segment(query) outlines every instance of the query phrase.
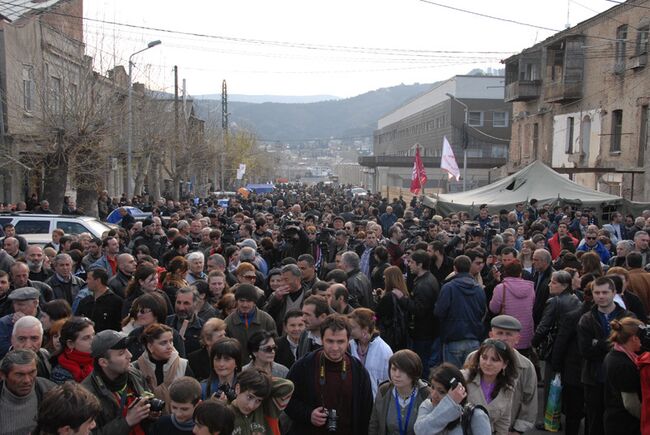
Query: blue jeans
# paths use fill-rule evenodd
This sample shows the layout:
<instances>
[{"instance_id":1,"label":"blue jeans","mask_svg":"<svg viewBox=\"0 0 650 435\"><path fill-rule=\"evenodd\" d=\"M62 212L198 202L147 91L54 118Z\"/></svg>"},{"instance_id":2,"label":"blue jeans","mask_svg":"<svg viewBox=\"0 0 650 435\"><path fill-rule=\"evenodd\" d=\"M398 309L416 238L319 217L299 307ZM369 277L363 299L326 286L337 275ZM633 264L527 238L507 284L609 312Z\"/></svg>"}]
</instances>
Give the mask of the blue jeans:
<instances>
[{"instance_id":1,"label":"blue jeans","mask_svg":"<svg viewBox=\"0 0 650 435\"><path fill-rule=\"evenodd\" d=\"M411 348L420 358L423 364L423 368L422 379L428 379L429 373L429 367L428 365L432 350L434 340L412 340L412 344Z\"/></svg>"},{"instance_id":2,"label":"blue jeans","mask_svg":"<svg viewBox=\"0 0 650 435\"><path fill-rule=\"evenodd\" d=\"M479 348L480 344L478 340L461 340L445 343L443 346L443 355L444 361L453 364L458 368L462 368L468 355Z\"/></svg>"},{"instance_id":3,"label":"blue jeans","mask_svg":"<svg viewBox=\"0 0 650 435\"><path fill-rule=\"evenodd\" d=\"M436 367L442 363L442 354L441 343L440 338L437 338L433 341L431 353L427 364L426 364L429 370ZM428 372L427 375L428 377Z\"/></svg>"}]
</instances>

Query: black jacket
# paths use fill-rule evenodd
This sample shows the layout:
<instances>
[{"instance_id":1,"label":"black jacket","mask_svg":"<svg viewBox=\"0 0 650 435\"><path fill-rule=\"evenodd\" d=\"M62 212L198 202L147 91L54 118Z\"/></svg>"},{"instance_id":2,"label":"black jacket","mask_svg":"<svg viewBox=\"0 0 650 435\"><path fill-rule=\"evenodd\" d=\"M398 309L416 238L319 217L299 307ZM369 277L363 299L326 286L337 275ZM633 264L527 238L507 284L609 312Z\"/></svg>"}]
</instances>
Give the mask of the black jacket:
<instances>
[{"instance_id":1,"label":"black jacket","mask_svg":"<svg viewBox=\"0 0 650 435\"><path fill-rule=\"evenodd\" d=\"M411 297L403 297L397 301L401 308L409 313L413 316L413 328L411 336L416 340L431 340L437 337L439 333L439 328L438 321L433 316L434 309L439 293L439 284L431 272L427 271L423 275L415 278L413 288L411 292Z\"/></svg>"},{"instance_id":2,"label":"black jacket","mask_svg":"<svg viewBox=\"0 0 650 435\"><path fill-rule=\"evenodd\" d=\"M194 315L187 327L184 336L182 336L185 346L185 353L191 353L201 348L200 340L201 330L203 326L203 321L198 316ZM180 331L183 321L181 320L175 314L167 317L165 324L177 331Z\"/></svg>"},{"instance_id":3,"label":"black jacket","mask_svg":"<svg viewBox=\"0 0 650 435\"><path fill-rule=\"evenodd\" d=\"M126 294L126 289L130 281L131 277L126 276L124 273L118 270L119 271L108 280L108 285L115 294L124 299Z\"/></svg>"},{"instance_id":4,"label":"black jacket","mask_svg":"<svg viewBox=\"0 0 650 435\"><path fill-rule=\"evenodd\" d=\"M73 275L71 278L70 287L70 296L67 295L64 289L65 288L65 284L61 282L56 274L55 274L44 283L47 284L52 288L54 295L54 299L65 299L71 306L75 298L78 293L86 284L84 280Z\"/></svg>"},{"instance_id":5,"label":"black jacket","mask_svg":"<svg viewBox=\"0 0 650 435\"><path fill-rule=\"evenodd\" d=\"M598 306L594 306L587 312L581 316L578 325L578 342L583 361L581 376L582 383L586 385L596 385L604 383L604 376L602 365L604 359L610 349L608 338L603 329L599 320ZM617 304L610 318L612 320L630 316L635 317L633 313L624 309Z\"/></svg>"},{"instance_id":6,"label":"black jacket","mask_svg":"<svg viewBox=\"0 0 650 435\"><path fill-rule=\"evenodd\" d=\"M346 281L346 285L350 298L350 304L356 308L360 306L372 309L374 308L374 301L373 299L370 279L358 269L354 269L348 273L348 277Z\"/></svg>"},{"instance_id":7,"label":"black jacket","mask_svg":"<svg viewBox=\"0 0 650 435\"><path fill-rule=\"evenodd\" d=\"M558 295L550 298L546 303L542 318L536 329L532 342L532 347L537 347L548 334L556 335L559 324L559 320L563 318L566 314L580 307L581 303L577 296L576 296L568 290Z\"/></svg>"},{"instance_id":8,"label":"black jacket","mask_svg":"<svg viewBox=\"0 0 650 435\"><path fill-rule=\"evenodd\" d=\"M209 377L212 366L209 356L209 352L207 348L202 347L200 349L188 354L187 358L189 366L194 374L194 376L197 380L201 381Z\"/></svg>"},{"instance_id":9,"label":"black jacket","mask_svg":"<svg viewBox=\"0 0 650 435\"><path fill-rule=\"evenodd\" d=\"M553 270L550 265L544 272L535 272L533 275L533 280L535 292L535 298L533 308L533 319L536 328L543 316L544 308L549 297L549 284Z\"/></svg>"},{"instance_id":10,"label":"black jacket","mask_svg":"<svg viewBox=\"0 0 650 435\"><path fill-rule=\"evenodd\" d=\"M310 353L295 363L288 373L287 378L292 381L295 387L293 394L285 412L291 419L293 423L288 435L302 435L309 434L314 428L311 422L311 414L314 409L322 406L321 398L316 396L315 391L317 360L322 352L316 351ZM351 361L352 387L353 394L352 405L353 424L352 433L357 434L367 434L373 403L373 398L369 375L359 360L347 354Z\"/></svg>"},{"instance_id":11,"label":"black jacket","mask_svg":"<svg viewBox=\"0 0 650 435\"><path fill-rule=\"evenodd\" d=\"M579 321L586 309L583 305L559 318L557 334L553 345L553 349L551 353L551 363L553 372L560 373L561 377L563 383L570 385L582 387L580 382L582 363L582 358L579 352L577 330Z\"/></svg>"},{"instance_id":12,"label":"black jacket","mask_svg":"<svg viewBox=\"0 0 650 435\"><path fill-rule=\"evenodd\" d=\"M276 345L277 347L274 361L279 364L281 364L288 368L292 367L296 360L296 359L291 349L287 336L286 335L276 340Z\"/></svg>"},{"instance_id":13,"label":"black jacket","mask_svg":"<svg viewBox=\"0 0 650 435\"><path fill-rule=\"evenodd\" d=\"M90 318L95 324L94 328L96 333L109 329L119 331L121 330L121 311L124 300L109 289L97 299L91 294L81 300L77 308L76 315L83 316Z\"/></svg>"}]
</instances>

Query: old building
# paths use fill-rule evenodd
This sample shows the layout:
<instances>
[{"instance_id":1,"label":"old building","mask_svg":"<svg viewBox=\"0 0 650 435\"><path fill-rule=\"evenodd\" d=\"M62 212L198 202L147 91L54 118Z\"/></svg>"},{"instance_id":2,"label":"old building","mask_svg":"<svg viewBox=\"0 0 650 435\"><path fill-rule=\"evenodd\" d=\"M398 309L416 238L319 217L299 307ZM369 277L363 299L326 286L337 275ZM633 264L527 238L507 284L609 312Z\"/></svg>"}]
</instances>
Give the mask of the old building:
<instances>
[{"instance_id":1,"label":"old building","mask_svg":"<svg viewBox=\"0 0 650 435\"><path fill-rule=\"evenodd\" d=\"M650 178L640 175L650 164L647 150L649 130L650 76L647 64L648 38L650 26L650 0L630 0L563 31L505 60L506 72L505 101L513 103L512 138L508 162L503 172L513 173L535 160L540 160L559 171L570 174L574 181L589 187L635 200L650 200Z\"/></svg>"},{"instance_id":2,"label":"old building","mask_svg":"<svg viewBox=\"0 0 650 435\"><path fill-rule=\"evenodd\" d=\"M423 95L407 103L378 121L378 127L374 134L373 155L358 157L366 178L365 185L372 190L383 190L386 186L409 189L416 144L420 146L428 180L426 188L440 192L461 191L464 181L448 180L447 174L440 169L443 141L443 137L447 137L454 151L459 168L463 171L463 147L467 143L467 190L489 183L491 169L505 164L510 136L511 105L503 101L504 78L496 76L456 76L439 84Z\"/></svg>"}]
</instances>

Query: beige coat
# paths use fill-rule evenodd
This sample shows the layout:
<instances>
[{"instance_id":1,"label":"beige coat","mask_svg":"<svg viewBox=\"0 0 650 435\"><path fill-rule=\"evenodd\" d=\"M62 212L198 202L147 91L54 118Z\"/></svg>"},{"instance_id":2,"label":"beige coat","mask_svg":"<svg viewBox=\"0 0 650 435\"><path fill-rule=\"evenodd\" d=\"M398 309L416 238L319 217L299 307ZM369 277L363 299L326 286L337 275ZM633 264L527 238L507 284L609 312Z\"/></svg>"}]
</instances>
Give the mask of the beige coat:
<instances>
[{"instance_id":1,"label":"beige coat","mask_svg":"<svg viewBox=\"0 0 650 435\"><path fill-rule=\"evenodd\" d=\"M475 378L467 383L468 401L474 404L483 406L487 409L493 434L500 435L508 435L510 424L512 403L514 394L513 388L506 388L501 390L495 399L488 404L483 394L480 384L480 374L477 374ZM468 374L468 370L462 370L464 376L467 378Z\"/></svg>"}]
</instances>

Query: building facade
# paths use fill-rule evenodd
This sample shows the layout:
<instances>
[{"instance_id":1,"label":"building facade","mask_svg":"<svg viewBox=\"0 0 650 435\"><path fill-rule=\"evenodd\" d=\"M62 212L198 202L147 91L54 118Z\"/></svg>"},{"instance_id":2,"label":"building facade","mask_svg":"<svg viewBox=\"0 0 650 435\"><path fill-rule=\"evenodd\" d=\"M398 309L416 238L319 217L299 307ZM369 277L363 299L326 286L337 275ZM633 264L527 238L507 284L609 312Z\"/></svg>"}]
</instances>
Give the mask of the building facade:
<instances>
[{"instance_id":1,"label":"building facade","mask_svg":"<svg viewBox=\"0 0 650 435\"><path fill-rule=\"evenodd\" d=\"M378 127L374 134L373 155L358 158L363 167L368 189L379 191L387 187L409 188L411 180L411 172L416 146L420 148L429 180L425 189L433 189L438 192L462 191L463 181L449 180L447 174L440 169L440 160L442 156L443 138L446 137L451 145L462 174L464 146L467 145L467 190L489 183L491 169L505 164L510 136L511 105L503 100L502 91L505 78L497 76L456 76L441 83L428 92L404 105L378 121Z\"/></svg>"},{"instance_id":2,"label":"building facade","mask_svg":"<svg viewBox=\"0 0 650 435\"><path fill-rule=\"evenodd\" d=\"M535 160L539 160L561 172L567 173L575 181L588 187L636 200L650 200L650 180L641 174L650 165L647 149L649 134L650 76L647 63L650 22L650 0L630 0L549 38L505 60L506 70L505 101L513 103L512 138L508 163L504 168L504 173L513 173Z\"/></svg>"}]
</instances>

